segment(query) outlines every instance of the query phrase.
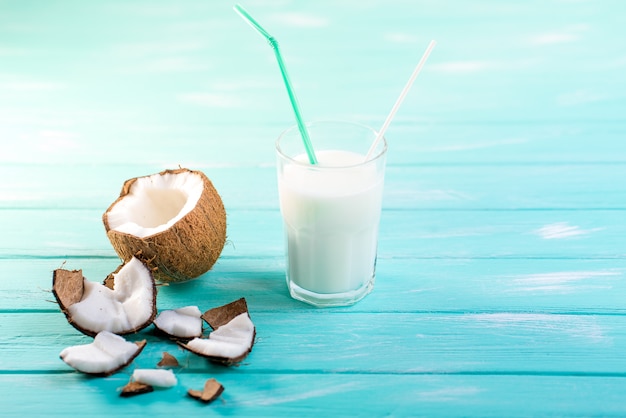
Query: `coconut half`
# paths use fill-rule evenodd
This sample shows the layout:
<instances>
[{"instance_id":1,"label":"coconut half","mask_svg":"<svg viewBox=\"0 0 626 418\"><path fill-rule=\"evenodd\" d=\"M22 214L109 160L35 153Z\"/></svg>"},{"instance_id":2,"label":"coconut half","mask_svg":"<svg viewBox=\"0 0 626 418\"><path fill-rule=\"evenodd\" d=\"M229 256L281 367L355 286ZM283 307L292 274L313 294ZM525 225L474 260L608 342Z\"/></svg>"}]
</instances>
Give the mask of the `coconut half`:
<instances>
[{"instance_id":1,"label":"coconut half","mask_svg":"<svg viewBox=\"0 0 626 418\"><path fill-rule=\"evenodd\" d=\"M128 342L122 337L107 331L102 331L96 335L92 343L68 347L61 351L60 358L68 365L81 372L94 375L106 376L114 373L131 363L136 356L142 351L146 344L145 340L136 343Z\"/></svg>"},{"instance_id":2,"label":"coconut half","mask_svg":"<svg viewBox=\"0 0 626 418\"><path fill-rule=\"evenodd\" d=\"M207 338L195 338L184 344L179 344L184 348L198 355L208 358L209 360L229 365L237 363L244 359L252 349L256 334L255 327L248 313L245 300L243 298L229 304L206 311L203 317L214 329Z\"/></svg>"},{"instance_id":3,"label":"coconut half","mask_svg":"<svg viewBox=\"0 0 626 418\"><path fill-rule=\"evenodd\" d=\"M211 182L204 173L181 168L176 170L168 170L152 175L130 179L125 182L119 197L104 213L103 220L107 235L116 252L125 261L138 254L156 268L155 280L165 282L180 282L196 278L210 269L221 254L226 238L226 214L221 198Z\"/></svg>"},{"instance_id":4,"label":"coconut half","mask_svg":"<svg viewBox=\"0 0 626 418\"><path fill-rule=\"evenodd\" d=\"M172 338L189 339L202 336L202 314L197 306L189 306L173 310L165 310L159 313L153 323L157 329Z\"/></svg>"},{"instance_id":5,"label":"coconut half","mask_svg":"<svg viewBox=\"0 0 626 418\"><path fill-rule=\"evenodd\" d=\"M94 336L102 331L107 331L117 334L127 334L136 332L148 326L153 320L156 314L156 291L154 279L150 271L144 263L133 257L113 274L112 288L99 283L89 281L83 277L81 269L72 271L61 269L55 270L53 276L53 287L52 291L61 309L71 325L87 335Z\"/></svg>"}]
</instances>

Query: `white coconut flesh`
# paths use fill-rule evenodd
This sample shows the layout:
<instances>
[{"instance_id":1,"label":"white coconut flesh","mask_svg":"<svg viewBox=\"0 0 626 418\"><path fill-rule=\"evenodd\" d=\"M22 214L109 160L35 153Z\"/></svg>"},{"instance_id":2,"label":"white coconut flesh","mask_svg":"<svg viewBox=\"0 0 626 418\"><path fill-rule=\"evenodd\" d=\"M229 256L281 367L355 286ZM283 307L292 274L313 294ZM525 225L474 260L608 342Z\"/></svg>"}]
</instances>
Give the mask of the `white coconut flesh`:
<instances>
[{"instance_id":1,"label":"white coconut flesh","mask_svg":"<svg viewBox=\"0 0 626 418\"><path fill-rule=\"evenodd\" d=\"M177 383L177 378L171 370L155 369L134 369L132 376L132 380L137 382L156 387L161 387L165 388L175 386Z\"/></svg>"},{"instance_id":2,"label":"white coconut flesh","mask_svg":"<svg viewBox=\"0 0 626 418\"><path fill-rule=\"evenodd\" d=\"M110 229L142 238L154 235L168 229L195 208L202 194L204 186L202 178L192 172L156 174L150 176L138 178L132 185L128 194L114 205L107 214L108 225Z\"/></svg>"},{"instance_id":3,"label":"white coconut flesh","mask_svg":"<svg viewBox=\"0 0 626 418\"><path fill-rule=\"evenodd\" d=\"M116 371L129 364L140 352L145 344L145 341L140 344L129 342L122 337L107 331L102 331L96 335L92 343L68 347L61 351L60 356L63 361L73 368L84 373L108 375Z\"/></svg>"},{"instance_id":4,"label":"white coconut flesh","mask_svg":"<svg viewBox=\"0 0 626 418\"><path fill-rule=\"evenodd\" d=\"M119 334L123 334L135 331L150 323L154 313L155 297L154 281L147 267L137 258L133 258L114 274L114 288L110 289L102 284L84 280L84 292L80 301L67 307L68 314L75 326L92 334L102 331L108 331Z\"/></svg>"},{"instance_id":5,"label":"white coconut flesh","mask_svg":"<svg viewBox=\"0 0 626 418\"><path fill-rule=\"evenodd\" d=\"M156 318L153 323L158 329L172 337L181 338L192 338L202 336L202 323L201 312L197 306L188 306L179 309L162 311Z\"/></svg>"},{"instance_id":6,"label":"white coconut flesh","mask_svg":"<svg viewBox=\"0 0 626 418\"><path fill-rule=\"evenodd\" d=\"M186 344L187 348L197 354L213 358L220 358L228 360L238 360L244 357L251 349L255 334L255 327L247 313L241 313L225 324L221 326L209 334L208 338L195 338Z\"/></svg>"}]
</instances>

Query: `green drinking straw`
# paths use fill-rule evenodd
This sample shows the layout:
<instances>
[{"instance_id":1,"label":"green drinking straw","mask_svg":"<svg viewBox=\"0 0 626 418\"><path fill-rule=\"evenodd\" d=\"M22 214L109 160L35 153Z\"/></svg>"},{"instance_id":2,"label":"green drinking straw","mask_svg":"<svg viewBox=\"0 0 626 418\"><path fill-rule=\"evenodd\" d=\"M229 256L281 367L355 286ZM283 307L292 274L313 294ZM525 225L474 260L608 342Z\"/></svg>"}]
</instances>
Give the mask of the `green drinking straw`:
<instances>
[{"instance_id":1,"label":"green drinking straw","mask_svg":"<svg viewBox=\"0 0 626 418\"><path fill-rule=\"evenodd\" d=\"M254 19L250 15L242 6L236 4L233 9L256 30L260 34L265 37L274 51L289 97L304 144L310 163L314 165L318 163L317 159L310 140L308 132L302 118L297 99L292 87L285 65L280 52L277 40L272 36Z\"/></svg>"}]
</instances>

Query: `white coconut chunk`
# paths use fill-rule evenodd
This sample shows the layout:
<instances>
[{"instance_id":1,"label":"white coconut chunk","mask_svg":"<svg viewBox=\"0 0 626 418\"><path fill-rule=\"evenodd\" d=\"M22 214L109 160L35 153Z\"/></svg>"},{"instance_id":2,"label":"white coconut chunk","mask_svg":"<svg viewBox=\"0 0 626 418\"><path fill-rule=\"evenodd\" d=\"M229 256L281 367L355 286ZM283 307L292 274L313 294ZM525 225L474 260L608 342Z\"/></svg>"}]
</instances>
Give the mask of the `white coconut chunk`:
<instances>
[{"instance_id":1,"label":"white coconut chunk","mask_svg":"<svg viewBox=\"0 0 626 418\"><path fill-rule=\"evenodd\" d=\"M177 174L169 173L163 175L159 174L138 178L132 185L128 195L123 199L117 202L106 215L109 229L144 238L165 231L196 207L204 188L203 179L190 171Z\"/></svg>"},{"instance_id":2,"label":"white coconut chunk","mask_svg":"<svg viewBox=\"0 0 626 418\"><path fill-rule=\"evenodd\" d=\"M177 378L171 370L157 369L135 369L132 375L132 380L145 384L156 387L171 387L177 385Z\"/></svg>"},{"instance_id":3,"label":"white coconut chunk","mask_svg":"<svg viewBox=\"0 0 626 418\"><path fill-rule=\"evenodd\" d=\"M118 273L114 274L114 286L113 290L99 283L84 280L84 293L80 301L71 305L67 309L71 318L75 325L94 334L104 330L116 333L126 333L134 331L149 323L154 313L154 283L150 272L144 264L136 258L132 258Z\"/></svg>"},{"instance_id":4,"label":"white coconut chunk","mask_svg":"<svg viewBox=\"0 0 626 418\"><path fill-rule=\"evenodd\" d=\"M160 330L171 336L181 338L192 338L202 335L202 321L201 316L202 314L197 306L188 306L179 309L162 311L154 321L155 326Z\"/></svg>"},{"instance_id":5,"label":"white coconut chunk","mask_svg":"<svg viewBox=\"0 0 626 418\"><path fill-rule=\"evenodd\" d=\"M247 351L249 347L241 344L237 344L211 339L194 338L187 345L191 351L204 356L222 358L228 359L233 358L237 358L244 355Z\"/></svg>"},{"instance_id":6,"label":"white coconut chunk","mask_svg":"<svg viewBox=\"0 0 626 418\"><path fill-rule=\"evenodd\" d=\"M126 341L124 338L107 331L102 331L96 335L92 343L68 347L61 351L60 356L62 360L70 366L79 371L91 374L110 374L130 363L135 356L139 354L145 344L141 345Z\"/></svg>"},{"instance_id":7,"label":"white coconut chunk","mask_svg":"<svg viewBox=\"0 0 626 418\"><path fill-rule=\"evenodd\" d=\"M173 310L178 314L191 316L201 318L202 313L198 307L199 306L187 306Z\"/></svg>"},{"instance_id":8,"label":"white coconut chunk","mask_svg":"<svg viewBox=\"0 0 626 418\"><path fill-rule=\"evenodd\" d=\"M255 331L254 325L246 312L238 315L226 324L221 326L210 334L208 338L194 338L185 345L192 351L204 356L231 359L237 359L243 356L251 349L254 337Z\"/></svg>"}]
</instances>

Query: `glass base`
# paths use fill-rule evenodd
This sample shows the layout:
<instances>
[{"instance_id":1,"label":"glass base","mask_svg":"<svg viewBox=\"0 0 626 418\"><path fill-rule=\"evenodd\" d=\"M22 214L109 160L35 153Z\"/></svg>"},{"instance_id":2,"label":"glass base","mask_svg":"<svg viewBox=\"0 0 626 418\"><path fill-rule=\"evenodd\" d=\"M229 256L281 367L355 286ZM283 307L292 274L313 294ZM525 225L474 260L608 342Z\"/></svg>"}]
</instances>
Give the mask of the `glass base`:
<instances>
[{"instance_id":1,"label":"glass base","mask_svg":"<svg viewBox=\"0 0 626 418\"><path fill-rule=\"evenodd\" d=\"M327 294L318 293L307 290L297 285L288 279L287 280L287 284L291 297L293 298L320 308L325 307L351 306L362 299L372 291L374 286L374 277L358 289L346 292Z\"/></svg>"}]
</instances>

